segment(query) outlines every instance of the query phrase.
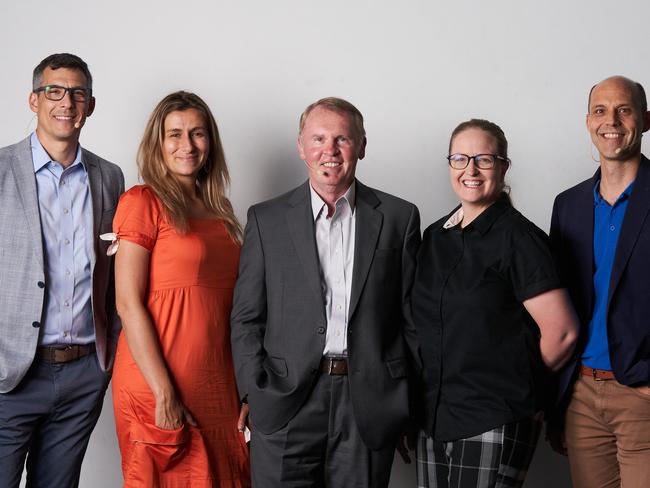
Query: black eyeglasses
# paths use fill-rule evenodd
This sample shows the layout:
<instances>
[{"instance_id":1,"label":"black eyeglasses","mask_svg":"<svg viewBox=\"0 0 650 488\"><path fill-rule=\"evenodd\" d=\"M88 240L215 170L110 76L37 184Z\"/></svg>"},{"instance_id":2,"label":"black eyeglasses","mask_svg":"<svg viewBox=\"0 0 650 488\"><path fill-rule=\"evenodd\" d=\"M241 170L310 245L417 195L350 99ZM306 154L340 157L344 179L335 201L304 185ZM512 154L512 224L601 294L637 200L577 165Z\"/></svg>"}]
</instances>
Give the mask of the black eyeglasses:
<instances>
[{"instance_id":1,"label":"black eyeglasses","mask_svg":"<svg viewBox=\"0 0 650 488\"><path fill-rule=\"evenodd\" d=\"M446 158L453 169L461 170L466 168L471 160L473 159L476 167L480 169L494 169L497 160L500 160L509 163L509 159L495 154L478 154L471 156L460 153L456 153L450 155Z\"/></svg>"},{"instance_id":2,"label":"black eyeglasses","mask_svg":"<svg viewBox=\"0 0 650 488\"><path fill-rule=\"evenodd\" d=\"M75 102L86 102L90 96L90 90L80 87L65 87L57 85L46 85L33 90L34 93L44 92L45 97L49 100L54 101L59 101L64 98L68 91Z\"/></svg>"}]
</instances>

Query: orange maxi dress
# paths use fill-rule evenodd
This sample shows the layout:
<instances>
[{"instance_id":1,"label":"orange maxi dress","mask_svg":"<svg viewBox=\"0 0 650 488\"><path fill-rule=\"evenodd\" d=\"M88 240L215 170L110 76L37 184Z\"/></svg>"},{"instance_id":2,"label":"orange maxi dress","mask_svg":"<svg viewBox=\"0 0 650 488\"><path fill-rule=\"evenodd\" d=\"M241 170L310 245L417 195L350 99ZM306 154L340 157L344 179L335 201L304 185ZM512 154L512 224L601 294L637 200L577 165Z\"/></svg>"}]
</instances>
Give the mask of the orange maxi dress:
<instances>
[{"instance_id":1,"label":"orange maxi dress","mask_svg":"<svg viewBox=\"0 0 650 488\"><path fill-rule=\"evenodd\" d=\"M188 232L182 236L164 219L160 202L149 187L143 185L132 188L122 196L114 219L113 228L119 239L134 242L150 251L150 267L146 303L158 336L163 356L181 401L190 411L199 426L195 427L187 424L176 430L164 430L156 427L154 418L155 400L130 353L124 334L120 334L113 375L112 389L117 435L122 458L124 486L131 488L246 488L250 486L248 451L243 435L236 429L240 406L235 381L231 352L229 319L240 251L239 247L229 236L222 221L213 219L190 219Z\"/></svg>"}]
</instances>

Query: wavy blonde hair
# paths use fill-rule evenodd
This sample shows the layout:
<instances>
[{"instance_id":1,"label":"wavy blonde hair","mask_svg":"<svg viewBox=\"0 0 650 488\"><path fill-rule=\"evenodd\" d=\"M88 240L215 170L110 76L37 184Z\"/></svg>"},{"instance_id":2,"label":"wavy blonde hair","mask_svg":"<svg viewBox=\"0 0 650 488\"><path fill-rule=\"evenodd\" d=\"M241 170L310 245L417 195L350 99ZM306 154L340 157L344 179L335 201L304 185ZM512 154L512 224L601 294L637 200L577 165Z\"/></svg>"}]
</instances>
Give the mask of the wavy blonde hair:
<instances>
[{"instance_id":1,"label":"wavy blonde hair","mask_svg":"<svg viewBox=\"0 0 650 488\"><path fill-rule=\"evenodd\" d=\"M181 233L185 233L188 229L189 201L181 186L169 171L163 158L164 125L166 117L172 112L195 109L203 115L207 124L209 143L209 150L206 160L197 177L197 191L207 209L223 220L228 233L234 241L241 242L242 234L241 226L235 215L231 204L226 195L230 182L229 174L216 122L207 104L198 95L184 91L178 91L168 95L157 104L148 121L138 150L137 161L140 174L144 182L152 188L162 203L164 211L171 224Z\"/></svg>"}]
</instances>

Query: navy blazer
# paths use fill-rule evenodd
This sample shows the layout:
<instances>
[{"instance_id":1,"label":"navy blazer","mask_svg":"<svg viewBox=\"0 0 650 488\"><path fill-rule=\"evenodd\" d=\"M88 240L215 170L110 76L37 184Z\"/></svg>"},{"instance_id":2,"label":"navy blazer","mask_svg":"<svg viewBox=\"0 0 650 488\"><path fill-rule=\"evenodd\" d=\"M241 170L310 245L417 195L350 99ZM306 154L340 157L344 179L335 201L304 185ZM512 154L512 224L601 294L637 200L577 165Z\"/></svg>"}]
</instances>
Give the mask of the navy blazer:
<instances>
[{"instance_id":1,"label":"navy blazer","mask_svg":"<svg viewBox=\"0 0 650 488\"><path fill-rule=\"evenodd\" d=\"M650 385L650 161L643 155L625 215L616 249L609 287L607 307L607 330L612 368L617 381L623 385ZM554 203L550 233L551 243L557 255L560 273L569 291L580 321L581 333L573 360L561 371L558 386L558 401L566 400L570 396L572 384L576 377L582 353L586 344L587 328L593 312L594 294L593 278L594 270L593 245L594 211L593 188L600 175L599 169L593 177L558 195Z\"/></svg>"}]
</instances>

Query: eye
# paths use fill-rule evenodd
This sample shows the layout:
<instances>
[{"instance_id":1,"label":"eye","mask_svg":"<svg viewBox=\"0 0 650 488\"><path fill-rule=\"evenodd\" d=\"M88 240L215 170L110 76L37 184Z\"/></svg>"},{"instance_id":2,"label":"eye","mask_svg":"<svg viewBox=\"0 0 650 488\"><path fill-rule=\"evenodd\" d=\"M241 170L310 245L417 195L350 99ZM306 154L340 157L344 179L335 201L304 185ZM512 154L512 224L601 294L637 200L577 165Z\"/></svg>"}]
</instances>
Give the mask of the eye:
<instances>
[{"instance_id":1,"label":"eye","mask_svg":"<svg viewBox=\"0 0 650 488\"><path fill-rule=\"evenodd\" d=\"M630 108L628 107L621 107L618 109L618 113L622 115L628 115L632 112Z\"/></svg>"},{"instance_id":2,"label":"eye","mask_svg":"<svg viewBox=\"0 0 650 488\"><path fill-rule=\"evenodd\" d=\"M192 132L192 137L199 138L203 138L207 137L207 134L205 130L201 129L200 130L196 130Z\"/></svg>"},{"instance_id":3,"label":"eye","mask_svg":"<svg viewBox=\"0 0 650 488\"><path fill-rule=\"evenodd\" d=\"M601 115L605 112L603 108L597 107L599 108L595 108L592 112L592 115Z\"/></svg>"},{"instance_id":4,"label":"eye","mask_svg":"<svg viewBox=\"0 0 650 488\"><path fill-rule=\"evenodd\" d=\"M316 143L321 143L323 140L324 139L320 136L314 136L312 139L313 142Z\"/></svg>"},{"instance_id":5,"label":"eye","mask_svg":"<svg viewBox=\"0 0 650 488\"><path fill-rule=\"evenodd\" d=\"M350 139L344 136L338 136L336 140L337 144L345 145L350 143Z\"/></svg>"},{"instance_id":6,"label":"eye","mask_svg":"<svg viewBox=\"0 0 650 488\"><path fill-rule=\"evenodd\" d=\"M51 86L46 88L47 93L59 97L57 96L62 96L64 92L64 88L53 86Z\"/></svg>"}]
</instances>

